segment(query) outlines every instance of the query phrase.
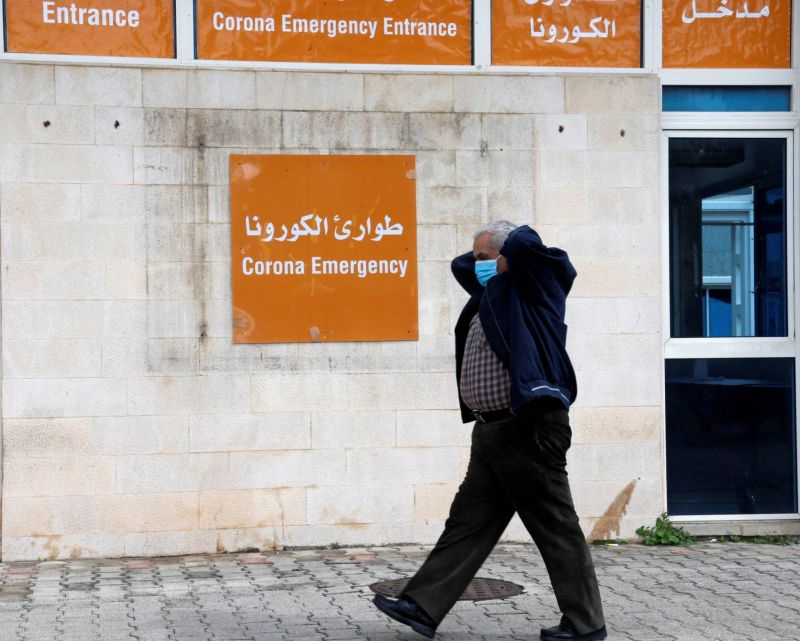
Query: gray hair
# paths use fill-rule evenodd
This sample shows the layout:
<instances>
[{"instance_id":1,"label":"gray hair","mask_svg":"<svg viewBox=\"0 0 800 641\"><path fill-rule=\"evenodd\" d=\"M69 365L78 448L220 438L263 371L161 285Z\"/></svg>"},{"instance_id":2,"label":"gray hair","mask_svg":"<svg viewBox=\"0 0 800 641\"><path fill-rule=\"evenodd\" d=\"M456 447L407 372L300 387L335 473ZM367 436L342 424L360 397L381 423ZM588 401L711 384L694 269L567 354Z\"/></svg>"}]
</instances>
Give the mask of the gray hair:
<instances>
[{"instance_id":1,"label":"gray hair","mask_svg":"<svg viewBox=\"0 0 800 641\"><path fill-rule=\"evenodd\" d=\"M490 239L490 245L495 249L500 250L511 231L519 226L507 220L502 219L492 221L475 231L472 238L475 239L479 236L487 233L491 234Z\"/></svg>"}]
</instances>

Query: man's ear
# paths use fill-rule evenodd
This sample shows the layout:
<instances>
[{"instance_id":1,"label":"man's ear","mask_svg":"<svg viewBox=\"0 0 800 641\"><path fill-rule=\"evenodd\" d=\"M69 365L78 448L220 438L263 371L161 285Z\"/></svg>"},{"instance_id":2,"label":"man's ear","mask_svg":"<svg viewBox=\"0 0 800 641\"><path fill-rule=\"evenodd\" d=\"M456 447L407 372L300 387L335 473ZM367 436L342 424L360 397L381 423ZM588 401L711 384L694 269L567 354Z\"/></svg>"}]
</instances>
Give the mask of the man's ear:
<instances>
[{"instance_id":1,"label":"man's ear","mask_svg":"<svg viewBox=\"0 0 800 641\"><path fill-rule=\"evenodd\" d=\"M498 273L502 273L508 270L508 265L507 260L505 256L501 254L497 259L497 269Z\"/></svg>"}]
</instances>

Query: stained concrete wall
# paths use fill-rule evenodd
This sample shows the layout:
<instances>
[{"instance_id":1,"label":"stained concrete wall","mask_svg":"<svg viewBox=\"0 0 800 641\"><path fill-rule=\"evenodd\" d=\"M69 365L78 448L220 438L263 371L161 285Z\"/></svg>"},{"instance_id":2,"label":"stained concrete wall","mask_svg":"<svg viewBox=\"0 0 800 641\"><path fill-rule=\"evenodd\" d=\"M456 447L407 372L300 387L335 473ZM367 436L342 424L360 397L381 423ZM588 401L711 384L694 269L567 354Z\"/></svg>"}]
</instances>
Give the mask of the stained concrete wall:
<instances>
[{"instance_id":1,"label":"stained concrete wall","mask_svg":"<svg viewBox=\"0 0 800 641\"><path fill-rule=\"evenodd\" d=\"M659 85L656 77L272 72L2 64L0 68L0 205L2 277L3 559L169 554L290 545L370 544L434 541L466 465L470 430L456 412L452 328L466 297L449 275L449 259L470 247L472 229L493 216L534 224L547 243L565 247L580 273L569 303L569 347L578 373L579 399L572 412L575 438L569 461L575 499L587 536L628 536L662 509L660 242L658 146ZM227 156L240 152L416 154L421 338L416 342L347 344L232 345ZM527 538L519 523L511 523L508 538Z\"/></svg>"}]
</instances>

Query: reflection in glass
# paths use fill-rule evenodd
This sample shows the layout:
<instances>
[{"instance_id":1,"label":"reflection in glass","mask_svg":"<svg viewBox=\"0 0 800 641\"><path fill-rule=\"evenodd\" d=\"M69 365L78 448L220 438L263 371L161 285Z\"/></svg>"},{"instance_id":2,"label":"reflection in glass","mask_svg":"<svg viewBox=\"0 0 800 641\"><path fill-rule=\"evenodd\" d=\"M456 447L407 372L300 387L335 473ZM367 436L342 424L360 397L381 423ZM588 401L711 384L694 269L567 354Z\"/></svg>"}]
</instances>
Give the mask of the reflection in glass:
<instances>
[{"instance_id":1,"label":"reflection in glass","mask_svg":"<svg viewBox=\"0 0 800 641\"><path fill-rule=\"evenodd\" d=\"M671 138L669 142L671 325L672 337L755 336L786 336L786 224L785 203L786 181L786 144L785 139Z\"/></svg>"},{"instance_id":2,"label":"reflection in glass","mask_svg":"<svg viewBox=\"0 0 800 641\"><path fill-rule=\"evenodd\" d=\"M749 359L671 359L666 361L667 490L669 513L673 515L756 514L797 513L794 419L794 358Z\"/></svg>"}]
</instances>

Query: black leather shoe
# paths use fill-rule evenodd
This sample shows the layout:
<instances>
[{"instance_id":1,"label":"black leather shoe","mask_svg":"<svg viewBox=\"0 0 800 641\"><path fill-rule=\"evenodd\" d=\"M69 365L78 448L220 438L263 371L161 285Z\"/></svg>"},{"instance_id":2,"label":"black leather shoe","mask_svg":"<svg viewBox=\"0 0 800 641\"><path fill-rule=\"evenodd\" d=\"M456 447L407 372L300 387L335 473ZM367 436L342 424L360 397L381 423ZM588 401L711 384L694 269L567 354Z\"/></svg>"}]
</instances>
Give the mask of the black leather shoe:
<instances>
[{"instance_id":1,"label":"black leather shoe","mask_svg":"<svg viewBox=\"0 0 800 641\"><path fill-rule=\"evenodd\" d=\"M542 629L540 636L543 641L600 641L607 638L607 634L605 626L593 632L583 634L579 634L566 624L562 623L550 628Z\"/></svg>"},{"instance_id":2,"label":"black leather shoe","mask_svg":"<svg viewBox=\"0 0 800 641\"><path fill-rule=\"evenodd\" d=\"M433 638L435 634L436 624L420 607L408 599L402 598L395 600L389 599L381 595L376 595L373 601L376 607L392 619L409 626L418 633L429 638Z\"/></svg>"}]
</instances>

